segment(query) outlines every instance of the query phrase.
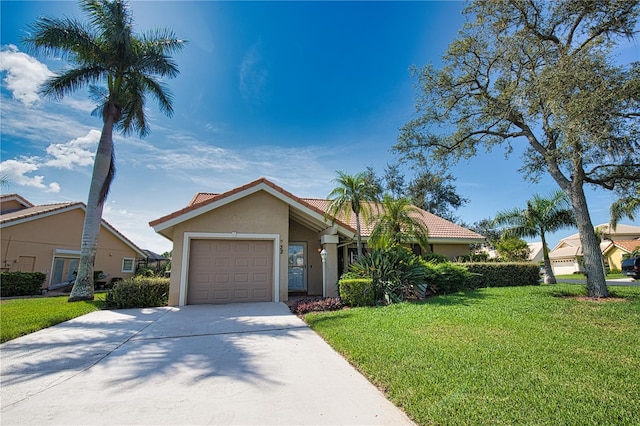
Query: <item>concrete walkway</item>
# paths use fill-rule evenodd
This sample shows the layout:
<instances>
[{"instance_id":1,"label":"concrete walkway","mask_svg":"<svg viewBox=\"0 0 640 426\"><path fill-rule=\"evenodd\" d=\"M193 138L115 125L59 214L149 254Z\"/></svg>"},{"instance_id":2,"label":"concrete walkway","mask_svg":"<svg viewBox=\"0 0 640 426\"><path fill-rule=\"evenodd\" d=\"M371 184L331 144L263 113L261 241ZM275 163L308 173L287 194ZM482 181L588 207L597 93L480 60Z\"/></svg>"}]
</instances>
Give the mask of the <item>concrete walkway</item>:
<instances>
[{"instance_id":1,"label":"concrete walkway","mask_svg":"<svg viewBox=\"0 0 640 426\"><path fill-rule=\"evenodd\" d=\"M281 303L253 303L218 306L198 306L110 311L98 311L0 345L2 425L25 424L33 425L52 424L182 424L291 424L383 424L392 425L411 424L410 420L372 385Z\"/></svg>"}]
</instances>

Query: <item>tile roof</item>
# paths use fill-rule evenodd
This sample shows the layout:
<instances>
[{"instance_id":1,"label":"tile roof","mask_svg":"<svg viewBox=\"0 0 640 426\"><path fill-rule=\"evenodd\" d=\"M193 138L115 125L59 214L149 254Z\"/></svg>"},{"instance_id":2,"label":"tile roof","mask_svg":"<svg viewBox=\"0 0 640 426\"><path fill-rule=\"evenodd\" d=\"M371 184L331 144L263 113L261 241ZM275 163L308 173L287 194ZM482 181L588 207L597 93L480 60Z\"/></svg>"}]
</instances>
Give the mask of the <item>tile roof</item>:
<instances>
[{"instance_id":1,"label":"tile roof","mask_svg":"<svg viewBox=\"0 0 640 426\"><path fill-rule=\"evenodd\" d=\"M323 215L327 211L330 201L325 199L311 198L300 198L283 189L264 178L262 178L248 184L224 193L196 193L187 206L187 207L151 222L150 226L154 226L175 218L201 207L252 187L260 183L264 183L275 189L290 198ZM419 209L418 215L429 231L429 238L434 239L470 240L484 241L486 237L430 213ZM340 213L334 219L356 232L356 219L354 214L350 214L348 219L344 213ZM361 217L361 232L364 237L368 237L371 233L375 224L365 222ZM372 208L374 212L376 207L372 202Z\"/></svg>"},{"instance_id":2,"label":"tile roof","mask_svg":"<svg viewBox=\"0 0 640 426\"><path fill-rule=\"evenodd\" d=\"M635 239L633 240L618 240L612 241L612 245L622 249L630 253L631 252L640 247L640 239Z\"/></svg>"},{"instance_id":3,"label":"tile roof","mask_svg":"<svg viewBox=\"0 0 640 426\"><path fill-rule=\"evenodd\" d=\"M75 205L84 206L84 204L80 202L66 202L64 203L59 203L38 205L0 215L0 224L4 224L15 221L48 213L67 208Z\"/></svg>"},{"instance_id":4,"label":"tile roof","mask_svg":"<svg viewBox=\"0 0 640 426\"><path fill-rule=\"evenodd\" d=\"M214 193L199 193L194 196L186 207L150 222L149 225L154 227L170 220L176 218L212 203L242 192L248 190L261 184L268 186L288 198L299 203L321 215L325 215L323 211L308 203L265 178L263 177L256 180L226 192L218 194ZM337 220L343 226L350 229L350 226Z\"/></svg>"},{"instance_id":5,"label":"tile roof","mask_svg":"<svg viewBox=\"0 0 640 426\"><path fill-rule=\"evenodd\" d=\"M40 216L60 213L67 210L78 208L86 211L84 202L65 202L59 203L37 205L8 213L0 214L0 226L11 226L16 222L20 222L34 220ZM142 256L146 256L145 252L123 234L102 218L102 224L123 241L130 246Z\"/></svg>"}]
</instances>

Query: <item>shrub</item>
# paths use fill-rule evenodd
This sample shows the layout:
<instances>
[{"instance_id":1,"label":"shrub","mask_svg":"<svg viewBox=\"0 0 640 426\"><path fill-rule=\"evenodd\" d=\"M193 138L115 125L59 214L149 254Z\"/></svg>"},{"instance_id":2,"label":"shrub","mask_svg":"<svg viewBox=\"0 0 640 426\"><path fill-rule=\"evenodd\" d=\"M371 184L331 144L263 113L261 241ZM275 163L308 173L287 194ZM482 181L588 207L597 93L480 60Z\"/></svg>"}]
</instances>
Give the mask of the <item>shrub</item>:
<instances>
[{"instance_id":1,"label":"shrub","mask_svg":"<svg viewBox=\"0 0 640 426\"><path fill-rule=\"evenodd\" d=\"M340 310L343 306L342 301L336 297L328 297L326 298L305 298L297 300L291 305L290 309L294 314L301 315L311 312L329 311Z\"/></svg>"},{"instance_id":2,"label":"shrub","mask_svg":"<svg viewBox=\"0 0 640 426\"><path fill-rule=\"evenodd\" d=\"M2 272L0 275L0 295L3 297L22 296L29 295L42 295L42 286L46 278L46 274L39 272L28 273L24 272Z\"/></svg>"},{"instance_id":3,"label":"shrub","mask_svg":"<svg viewBox=\"0 0 640 426\"><path fill-rule=\"evenodd\" d=\"M465 265L469 272L476 274L472 279L474 287L497 287L516 286L539 285L540 281L539 266L533 263L519 262L506 262L502 263L466 263Z\"/></svg>"},{"instance_id":4,"label":"shrub","mask_svg":"<svg viewBox=\"0 0 640 426\"><path fill-rule=\"evenodd\" d=\"M388 304L404 300L408 298L417 298L417 287L424 283L427 264L418 256L414 254L408 248L397 245L393 245L383 248L373 249L369 255L361 258L355 263L350 265L350 270L364 277L372 278L376 299Z\"/></svg>"},{"instance_id":5,"label":"shrub","mask_svg":"<svg viewBox=\"0 0 640 426\"><path fill-rule=\"evenodd\" d=\"M156 276L155 272L152 269L148 268L141 268L137 270L136 273L137 276L148 277L148 278Z\"/></svg>"},{"instance_id":6,"label":"shrub","mask_svg":"<svg viewBox=\"0 0 640 426\"><path fill-rule=\"evenodd\" d=\"M434 265L426 276L427 288L429 292L439 294L447 294L470 289L477 288L477 282L473 279L476 274L470 273L465 266L448 262Z\"/></svg>"},{"instance_id":7,"label":"shrub","mask_svg":"<svg viewBox=\"0 0 640 426\"><path fill-rule=\"evenodd\" d=\"M166 278L133 277L124 281L120 281L114 284L113 288L108 293L106 297L106 307L118 309L154 307L167 305L170 280Z\"/></svg>"},{"instance_id":8,"label":"shrub","mask_svg":"<svg viewBox=\"0 0 640 426\"><path fill-rule=\"evenodd\" d=\"M344 279L344 278L339 281L339 288L340 296L344 304L351 306L373 306L375 303L375 293L372 278L350 278Z\"/></svg>"}]
</instances>

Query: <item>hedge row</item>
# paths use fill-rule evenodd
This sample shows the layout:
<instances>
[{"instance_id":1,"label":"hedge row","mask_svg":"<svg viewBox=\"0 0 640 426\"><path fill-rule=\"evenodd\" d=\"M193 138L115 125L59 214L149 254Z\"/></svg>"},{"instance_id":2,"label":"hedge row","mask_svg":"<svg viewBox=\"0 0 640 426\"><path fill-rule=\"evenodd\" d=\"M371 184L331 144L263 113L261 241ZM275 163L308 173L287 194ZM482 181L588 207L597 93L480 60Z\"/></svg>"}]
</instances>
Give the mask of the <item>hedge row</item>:
<instances>
[{"instance_id":1,"label":"hedge row","mask_svg":"<svg viewBox=\"0 0 640 426\"><path fill-rule=\"evenodd\" d=\"M24 272L2 272L0 275L0 295L3 297L24 296L31 295L42 295L42 286L46 278L46 274L39 272L28 273Z\"/></svg>"},{"instance_id":2,"label":"hedge row","mask_svg":"<svg viewBox=\"0 0 640 426\"><path fill-rule=\"evenodd\" d=\"M152 277L140 277L140 276L117 282L108 293L105 300L107 308L121 309L166 306L168 303L168 298L170 279L166 278Z\"/></svg>"},{"instance_id":3,"label":"hedge row","mask_svg":"<svg viewBox=\"0 0 640 426\"><path fill-rule=\"evenodd\" d=\"M468 271L476 275L471 279L474 283L474 287L493 287L524 286L539 285L540 281L540 269L538 265L530 263L518 262L505 262L503 263L463 263Z\"/></svg>"}]
</instances>

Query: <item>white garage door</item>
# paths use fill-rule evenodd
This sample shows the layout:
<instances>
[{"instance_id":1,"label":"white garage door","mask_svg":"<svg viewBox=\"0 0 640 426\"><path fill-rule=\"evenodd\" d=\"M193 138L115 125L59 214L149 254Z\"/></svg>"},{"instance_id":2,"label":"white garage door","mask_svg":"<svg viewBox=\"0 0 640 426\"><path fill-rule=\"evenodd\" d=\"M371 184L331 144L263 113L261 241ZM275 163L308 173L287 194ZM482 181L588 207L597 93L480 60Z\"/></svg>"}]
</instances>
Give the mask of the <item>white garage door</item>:
<instances>
[{"instance_id":1,"label":"white garage door","mask_svg":"<svg viewBox=\"0 0 640 426\"><path fill-rule=\"evenodd\" d=\"M187 292L187 304L211 304L272 301L273 273L273 241L193 239L190 246L188 287Z\"/></svg>"}]
</instances>

